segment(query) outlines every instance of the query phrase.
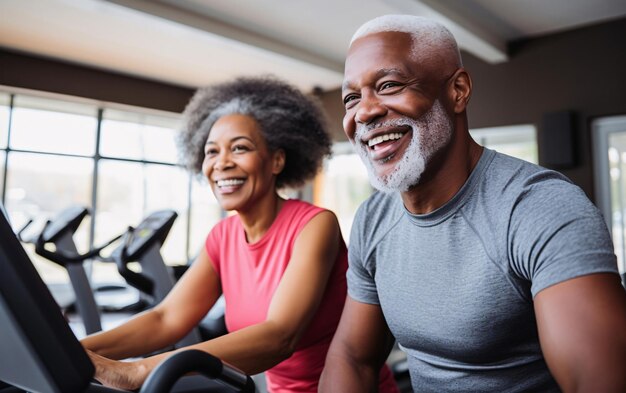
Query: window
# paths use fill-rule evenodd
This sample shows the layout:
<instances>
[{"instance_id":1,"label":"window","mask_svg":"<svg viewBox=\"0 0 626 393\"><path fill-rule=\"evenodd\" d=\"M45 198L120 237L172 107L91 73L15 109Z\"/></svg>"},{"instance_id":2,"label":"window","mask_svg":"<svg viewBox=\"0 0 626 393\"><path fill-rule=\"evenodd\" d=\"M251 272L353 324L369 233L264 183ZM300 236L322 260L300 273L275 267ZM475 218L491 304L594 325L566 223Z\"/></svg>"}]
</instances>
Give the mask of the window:
<instances>
[{"instance_id":1,"label":"window","mask_svg":"<svg viewBox=\"0 0 626 393\"><path fill-rule=\"evenodd\" d=\"M10 102L11 98L9 94L0 92L0 196L4 200L5 190L6 158L7 158L6 152L8 137L9 124ZM4 207L0 206L1 209L0 214L5 213Z\"/></svg>"},{"instance_id":2,"label":"window","mask_svg":"<svg viewBox=\"0 0 626 393\"><path fill-rule=\"evenodd\" d=\"M9 127L10 99L10 95L0 92L0 149L6 149L7 145L8 131Z\"/></svg>"},{"instance_id":3,"label":"window","mask_svg":"<svg viewBox=\"0 0 626 393\"><path fill-rule=\"evenodd\" d=\"M13 225L16 229L21 229L28 220L34 220L25 236L34 236L33 231L40 231L46 219L50 219L62 210L73 204L92 205L92 191L93 161L77 155L93 154L95 149L96 107L68 101L20 95L13 95L12 100L8 94L2 96L2 119L6 124L1 126L4 142L0 145L11 150L5 151L7 165L3 169L6 185L3 202ZM35 255L33 247L28 245L26 249L42 277L51 285L68 283L67 272L63 268ZM89 220L85 220L75 235L75 242L81 252L89 248ZM62 156L55 153L66 154Z\"/></svg>"},{"instance_id":4,"label":"window","mask_svg":"<svg viewBox=\"0 0 626 393\"><path fill-rule=\"evenodd\" d=\"M602 212L613 239L614 247L618 260L618 265L621 275L626 273L626 171L626 116L612 116L593 120L592 125L594 151L596 203Z\"/></svg>"},{"instance_id":5,"label":"window","mask_svg":"<svg viewBox=\"0 0 626 393\"><path fill-rule=\"evenodd\" d=\"M203 246L207 236L210 230L215 223L225 216L225 212L221 208L218 203L206 180L194 177L191 186L191 208L189 216L189 236L188 255L193 258Z\"/></svg>"},{"instance_id":6,"label":"window","mask_svg":"<svg viewBox=\"0 0 626 393\"><path fill-rule=\"evenodd\" d=\"M147 164L110 160L101 160L99 165L97 214L99 219L96 224L96 243L100 244L124 232L129 225L136 226L140 223L142 219L152 212L163 209L175 209L179 214L171 231L161 251L166 262L170 264L182 264L187 262L186 240L187 224L187 216L179 213L187 210L188 188L189 177L183 169L178 167L154 164Z\"/></svg>"},{"instance_id":7,"label":"window","mask_svg":"<svg viewBox=\"0 0 626 393\"><path fill-rule=\"evenodd\" d=\"M4 195L4 176L6 172L5 167L6 157L6 153L4 150L0 150L0 195Z\"/></svg>"},{"instance_id":8,"label":"window","mask_svg":"<svg viewBox=\"0 0 626 393\"><path fill-rule=\"evenodd\" d=\"M93 156L95 150L97 122L96 113L97 107L61 101L23 96L15 96L11 119L11 138L10 145L12 149L20 150Z\"/></svg>"},{"instance_id":9,"label":"window","mask_svg":"<svg viewBox=\"0 0 626 393\"><path fill-rule=\"evenodd\" d=\"M178 128L178 118L158 116L107 109L103 115L100 151L101 156L161 162L173 164L177 162L177 153L174 139Z\"/></svg>"},{"instance_id":10,"label":"window","mask_svg":"<svg viewBox=\"0 0 626 393\"><path fill-rule=\"evenodd\" d=\"M89 205L91 201L91 179L93 175L93 164L89 159L74 157L52 156L29 153L11 152L8 159L7 178L7 191L5 205L10 212L25 214L25 218L45 216L58 212L70 204L76 204Z\"/></svg>"},{"instance_id":11,"label":"window","mask_svg":"<svg viewBox=\"0 0 626 393\"><path fill-rule=\"evenodd\" d=\"M536 138L536 128L532 125L517 125L515 126L508 126L474 129L470 130L470 134L475 141L481 145L505 154L525 160L532 163L538 164L538 154Z\"/></svg>"},{"instance_id":12,"label":"window","mask_svg":"<svg viewBox=\"0 0 626 393\"><path fill-rule=\"evenodd\" d=\"M354 152L350 142L343 142L334 144L332 157L325 162L323 172L316 178L314 186L314 203L333 211L337 215L344 240L348 243L354 216L359 205L373 193L373 189L370 184L366 168L357 153Z\"/></svg>"},{"instance_id":13,"label":"window","mask_svg":"<svg viewBox=\"0 0 626 393\"><path fill-rule=\"evenodd\" d=\"M0 91L0 195L15 229L19 229L31 218L35 219L30 230L31 236L40 230L44 222L69 206L80 205L91 209L93 215L81 224L75 236L79 251L84 252L92 245L100 245L126 230L128 226L137 226L145 216L157 210L174 209L178 216L161 250L164 260L170 264L183 264L198 251L211 227L224 215L205 182L199 182L178 165L175 139L180 119L179 114L109 105L59 95L24 92L15 93ZM67 283L68 277L64 269L36 256L30 246L26 246L43 278L48 284ZM122 280L113 264L94 263L92 279L96 282L113 282Z\"/></svg>"},{"instance_id":14,"label":"window","mask_svg":"<svg viewBox=\"0 0 626 393\"><path fill-rule=\"evenodd\" d=\"M91 205L91 179L93 175L93 164L89 159L76 157L55 156L20 152L10 152L8 160L5 205L14 228L18 229L23 227L28 220L33 220L32 229L40 230L46 219L50 219L68 206L76 204L86 206ZM28 248L36 267L49 283L67 282L67 276L63 269L34 255L34 249ZM87 219L79 228L75 235L75 242L79 250L86 251L89 246L89 225ZM34 236L34 232L30 231L28 236Z\"/></svg>"}]
</instances>

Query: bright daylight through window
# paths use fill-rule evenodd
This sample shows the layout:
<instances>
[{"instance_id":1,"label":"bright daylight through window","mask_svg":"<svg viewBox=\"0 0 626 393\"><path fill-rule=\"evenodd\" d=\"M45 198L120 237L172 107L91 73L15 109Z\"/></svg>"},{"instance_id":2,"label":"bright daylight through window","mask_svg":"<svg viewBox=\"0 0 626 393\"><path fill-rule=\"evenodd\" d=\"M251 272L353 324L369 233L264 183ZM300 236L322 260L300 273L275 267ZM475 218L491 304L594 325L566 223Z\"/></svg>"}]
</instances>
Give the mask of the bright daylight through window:
<instances>
[{"instance_id":1,"label":"bright daylight through window","mask_svg":"<svg viewBox=\"0 0 626 393\"><path fill-rule=\"evenodd\" d=\"M82 222L75 235L75 241L80 252L84 252L93 244L101 244L126 230L127 226L135 226L150 213L162 209L174 209L178 216L161 251L167 264L186 264L197 252L210 228L224 215L206 185L177 165L177 153L174 139L179 125L179 114L158 112L135 108L102 106L88 101L59 96L19 93L0 92L0 188L3 203L15 229L19 229L31 218L34 222L24 234L32 236L42 229L44 222L70 206L77 205L89 208L92 214ZM25 245L45 281L50 284L66 283L68 278L65 270L35 255L32 246ZM114 282L122 280L113 264L94 263L92 275L94 282Z\"/></svg>"}]
</instances>

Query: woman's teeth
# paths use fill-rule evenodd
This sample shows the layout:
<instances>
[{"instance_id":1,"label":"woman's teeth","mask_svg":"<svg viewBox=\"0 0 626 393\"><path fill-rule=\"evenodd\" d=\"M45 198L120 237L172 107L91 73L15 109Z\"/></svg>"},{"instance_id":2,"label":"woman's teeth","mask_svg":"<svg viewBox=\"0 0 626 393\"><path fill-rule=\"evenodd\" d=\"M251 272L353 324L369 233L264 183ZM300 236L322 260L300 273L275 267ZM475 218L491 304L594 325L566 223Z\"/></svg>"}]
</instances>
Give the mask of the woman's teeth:
<instances>
[{"instance_id":1,"label":"woman's teeth","mask_svg":"<svg viewBox=\"0 0 626 393\"><path fill-rule=\"evenodd\" d=\"M216 183L218 187L232 186L239 185L244 183L244 180L240 179L227 179L225 180L218 180Z\"/></svg>"}]
</instances>

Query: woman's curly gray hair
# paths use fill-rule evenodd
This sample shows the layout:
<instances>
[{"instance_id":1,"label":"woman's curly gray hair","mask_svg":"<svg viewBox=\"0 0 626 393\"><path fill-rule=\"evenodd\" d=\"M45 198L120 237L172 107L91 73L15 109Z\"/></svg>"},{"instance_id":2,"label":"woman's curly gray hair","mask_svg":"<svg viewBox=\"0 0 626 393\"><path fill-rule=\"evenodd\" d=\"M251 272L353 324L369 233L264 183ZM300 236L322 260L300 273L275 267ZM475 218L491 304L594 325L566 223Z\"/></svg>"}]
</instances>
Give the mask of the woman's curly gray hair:
<instances>
[{"instance_id":1,"label":"woman's curly gray hair","mask_svg":"<svg viewBox=\"0 0 626 393\"><path fill-rule=\"evenodd\" d=\"M252 117L257 121L270 151L282 149L285 153L285 165L283 171L277 176L276 183L277 188L300 186L315 175L320 167L325 156L330 155L331 149L331 139L327 131L325 118L319 105L312 97L308 97L291 85L271 77L258 77L256 78L239 78L233 81L199 89L191 99L183 114L183 128L178 139L180 157L185 166L194 173L201 174L202 165L204 158L204 146L213 125L220 117L231 114L242 114Z\"/></svg>"}]
</instances>

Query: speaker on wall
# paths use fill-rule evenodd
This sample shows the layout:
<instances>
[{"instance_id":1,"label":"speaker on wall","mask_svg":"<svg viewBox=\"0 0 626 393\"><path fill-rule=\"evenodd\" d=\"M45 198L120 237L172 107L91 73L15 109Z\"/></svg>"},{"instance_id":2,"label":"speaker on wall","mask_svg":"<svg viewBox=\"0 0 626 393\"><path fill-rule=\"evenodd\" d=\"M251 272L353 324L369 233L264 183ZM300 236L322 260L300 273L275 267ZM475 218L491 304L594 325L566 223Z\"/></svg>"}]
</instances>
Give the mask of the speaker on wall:
<instances>
[{"instance_id":1,"label":"speaker on wall","mask_svg":"<svg viewBox=\"0 0 626 393\"><path fill-rule=\"evenodd\" d=\"M538 134L539 160L540 165L548 168L557 169L565 169L574 167L577 163L576 156L575 113L571 111L561 111L559 112L547 113L543 115L541 126Z\"/></svg>"}]
</instances>

